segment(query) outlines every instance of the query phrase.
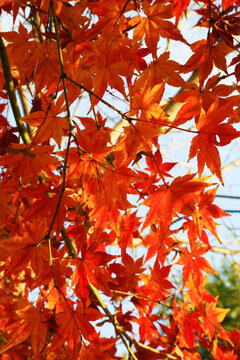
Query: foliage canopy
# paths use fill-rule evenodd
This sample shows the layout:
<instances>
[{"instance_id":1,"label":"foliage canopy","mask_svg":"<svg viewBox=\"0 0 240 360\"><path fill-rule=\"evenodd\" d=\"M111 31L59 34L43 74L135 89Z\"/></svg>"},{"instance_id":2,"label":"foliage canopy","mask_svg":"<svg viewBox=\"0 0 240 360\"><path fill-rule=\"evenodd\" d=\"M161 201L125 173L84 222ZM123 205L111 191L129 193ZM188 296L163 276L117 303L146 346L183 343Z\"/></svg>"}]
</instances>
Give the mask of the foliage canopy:
<instances>
[{"instance_id":1,"label":"foliage canopy","mask_svg":"<svg viewBox=\"0 0 240 360\"><path fill-rule=\"evenodd\" d=\"M208 237L211 233L219 241L215 220L228 215L214 203L217 187L212 181L211 173L223 184L219 148L229 144L238 137L239 105L240 56L236 39L239 33L239 1L231 0L214 1L166 0L91 0L73 1L51 0L1 0L0 13L12 16L14 30L0 33L1 64L0 77L1 114L0 119L0 237L0 312L1 353L8 359L96 359L107 360L119 358L116 352L120 342L131 359L201 359L199 348L204 348L214 360L237 360L240 355L240 333L236 330L226 331L221 324L229 310L222 308L205 287L207 273L216 273L204 256L212 247ZM173 130L190 133L192 137L187 160L196 160L197 171L176 176L178 163L165 161L159 143ZM181 32L180 22L189 11L194 11L198 26L206 30L204 37L190 43ZM190 51L190 57L181 65L164 46L170 42L177 42ZM133 251L137 238L146 249L145 255L136 257ZM183 284L176 283L171 275L175 266L182 272ZM170 86L180 90L173 100L163 101ZM171 106L174 101L181 104L175 116L171 117ZM188 239L188 244L180 242L178 235L184 233ZM99 331L107 324L112 324L108 334ZM14 125L7 113L10 107L13 113ZM111 127L111 119L117 117L118 125ZM74 111L80 99L81 114ZM159 305L169 310L159 313ZM32 292L37 293L37 300L33 299Z\"/></svg>"}]
</instances>

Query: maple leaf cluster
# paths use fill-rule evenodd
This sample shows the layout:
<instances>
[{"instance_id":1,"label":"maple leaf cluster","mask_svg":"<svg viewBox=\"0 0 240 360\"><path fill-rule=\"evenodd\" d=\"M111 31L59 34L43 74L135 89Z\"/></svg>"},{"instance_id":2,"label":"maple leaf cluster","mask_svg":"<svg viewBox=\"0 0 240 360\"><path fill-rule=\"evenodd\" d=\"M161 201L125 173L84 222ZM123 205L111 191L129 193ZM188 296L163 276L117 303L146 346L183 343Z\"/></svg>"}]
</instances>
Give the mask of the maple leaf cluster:
<instances>
[{"instance_id":1,"label":"maple leaf cluster","mask_svg":"<svg viewBox=\"0 0 240 360\"><path fill-rule=\"evenodd\" d=\"M217 301L205 288L206 274L215 272L204 256L212 248L208 236L210 232L219 242L215 219L228 215L214 203L217 189L203 174L207 167L223 184L219 147L226 146L240 135L234 125L239 122L239 59L236 37L240 33L238 0L208 1L193 1L199 27L207 29L205 38L189 43L181 32L179 21L189 9L190 1L159 0L95 0L70 1L54 0L1 0L0 13L12 16L15 30L1 32L0 107L0 314L0 355L6 359L80 359L120 359L117 350L121 342L132 359L201 359L199 348L204 347L215 360L240 358L240 333L235 329L231 334L220 325L229 309L218 308ZM197 158L197 172L175 177L178 163L165 162L159 145L166 134L174 128L193 134L189 149L189 159ZM183 89L172 100L183 104L173 120L169 117L163 101L165 92L169 86ZM183 65L171 58L171 53L163 48L166 41L176 41L192 52ZM135 256L133 250L137 238L146 249L144 256ZM182 285L175 283L172 276L174 266L182 272ZM184 74L198 72L198 82L186 81ZM121 131L109 125L114 115L122 126ZM179 232L187 235L188 246L177 239ZM223 82L233 74L236 84ZM230 52L233 56L229 66L226 57ZM14 116L6 116L10 107ZM80 115L76 108L77 102L81 108ZM176 221L181 221L181 227L176 227ZM140 210L148 209L143 217Z\"/></svg>"}]
</instances>

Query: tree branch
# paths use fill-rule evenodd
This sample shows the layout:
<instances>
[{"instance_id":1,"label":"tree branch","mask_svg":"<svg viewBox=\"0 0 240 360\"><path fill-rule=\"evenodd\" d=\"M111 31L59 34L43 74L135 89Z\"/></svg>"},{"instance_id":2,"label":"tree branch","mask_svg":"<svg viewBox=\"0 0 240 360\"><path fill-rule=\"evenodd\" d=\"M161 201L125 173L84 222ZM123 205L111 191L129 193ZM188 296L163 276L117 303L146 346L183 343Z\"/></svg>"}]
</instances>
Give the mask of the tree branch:
<instances>
[{"instance_id":1,"label":"tree branch","mask_svg":"<svg viewBox=\"0 0 240 360\"><path fill-rule=\"evenodd\" d=\"M113 325L118 333L120 337L127 349L129 353L133 358L134 360L138 360L136 356L134 354L131 349L126 342L126 339L132 344L154 353L162 355L167 357L170 359L174 360L178 359L174 356L169 354L166 354L162 352L147 345L145 345L131 338L122 328L119 324L118 322L110 312L106 306L106 305L102 299L98 291L88 279L88 281L89 285L93 293L99 304Z\"/></svg>"},{"instance_id":2,"label":"tree branch","mask_svg":"<svg viewBox=\"0 0 240 360\"><path fill-rule=\"evenodd\" d=\"M8 57L2 36L0 35L0 54L3 72L9 99L13 113L18 129L20 135L23 141L27 146L31 141L27 130L24 125L23 121L21 119L21 115L18 104L14 88L14 84L12 76L9 62Z\"/></svg>"},{"instance_id":3,"label":"tree branch","mask_svg":"<svg viewBox=\"0 0 240 360\"><path fill-rule=\"evenodd\" d=\"M111 314L106 305L102 299L98 291L90 281L88 279L89 286L98 302L101 307L113 325L120 337L123 343L134 360L138 360L136 356L134 354L132 350L127 343L125 337L124 339L124 335L126 338L126 335L124 331L112 314Z\"/></svg>"},{"instance_id":4,"label":"tree branch","mask_svg":"<svg viewBox=\"0 0 240 360\"><path fill-rule=\"evenodd\" d=\"M56 208L55 212L53 216L52 221L49 228L48 233L46 236L50 243L50 235L60 207L64 192L65 192L66 174L68 159L69 152L72 134L72 127L70 115L70 111L68 101L67 91L65 79L65 73L64 69L62 52L60 42L58 31L56 14L53 0L51 0L49 5L49 9L52 13L54 26L55 30L57 45L59 60L61 71L61 78L63 85L64 95L66 107L67 116L69 125L69 133L67 145L66 150L66 154L64 159L63 172L62 188ZM50 263L52 263L52 260L50 255ZM51 243L49 246L50 251L50 247Z\"/></svg>"},{"instance_id":5,"label":"tree branch","mask_svg":"<svg viewBox=\"0 0 240 360\"><path fill-rule=\"evenodd\" d=\"M63 227L62 226L61 233L62 235L66 246L68 250L69 255L73 258L77 256L77 254L68 235L66 229Z\"/></svg>"}]
</instances>

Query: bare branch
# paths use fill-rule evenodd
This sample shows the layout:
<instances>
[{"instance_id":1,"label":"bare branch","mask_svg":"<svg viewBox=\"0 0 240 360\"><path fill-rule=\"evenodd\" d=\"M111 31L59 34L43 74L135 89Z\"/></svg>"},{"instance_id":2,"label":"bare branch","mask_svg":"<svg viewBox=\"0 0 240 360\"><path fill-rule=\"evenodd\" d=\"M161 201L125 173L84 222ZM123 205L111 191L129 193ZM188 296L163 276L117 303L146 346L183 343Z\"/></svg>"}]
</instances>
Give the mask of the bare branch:
<instances>
[{"instance_id":1,"label":"bare branch","mask_svg":"<svg viewBox=\"0 0 240 360\"><path fill-rule=\"evenodd\" d=\"M27 130L24 125L23 121L21 119L21 115L20 111L15 92L13 79L12 76L9 62L8 57L2 36L0 35L0 54L3 72L9 99L13 113L18 129L20 135L23 141L26 145L30 143L30 138Z\"/></svg>"}]
</instances>

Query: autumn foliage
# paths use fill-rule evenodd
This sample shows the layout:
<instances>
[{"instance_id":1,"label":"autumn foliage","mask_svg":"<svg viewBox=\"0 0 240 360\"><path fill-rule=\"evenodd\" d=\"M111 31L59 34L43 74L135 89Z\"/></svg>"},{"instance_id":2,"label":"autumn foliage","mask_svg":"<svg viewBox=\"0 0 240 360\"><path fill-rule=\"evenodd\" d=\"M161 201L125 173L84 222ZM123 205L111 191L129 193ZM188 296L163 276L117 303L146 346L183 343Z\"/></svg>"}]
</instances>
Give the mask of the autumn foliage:
<instances>
[{"instance_id":1,"label":"autumn foliage","mask_svg":"<svg viewBox=\"0 0 240 360\"><path fill-rule=\"evenodd\" d=\"M235 329L231 334L220 325L229 309L222 309L205 288L206 274L215 272L204 256L211 248L210 233L220 242L216 226L217 219L229 215L214 204L218 181L223 185L219 148L227 145L240 136L236 125L239 121L239 101L240 59L237 37L240 33L239 0L206 1L170 0L84 0L80 1L44 0L1 0L0 5L1 19L7 14L12 16L14 28L1 32L0 115L0 347L1 360L39 359L100 360L121 359L124 352L131 359L186 359L201 360L200 349L206 349L210 360L236 360L240 358L240 333ZM179 163L168 162L161 152L161 141L174 130L191 133L192 137L186 160L196 161L198 172L189 171L177 177ZM180 23L192 6L197 26L206 30L204 37L190 43L182 33ZM178 42L192 54L182 62L173 58L166 47L167 42ZM182 103L174 119L169 115L167 107L170 101ZM182 284L175 282L171 272L174 267L182 274ZM171 87L176 96L166 103L165 90ZM134 250L137 240L146 250L138 257ZM178 235L183 233L188 239L188 245L178 240ZM195 80L186 80L193 72ZM113 125L114 118L119 127Z\"/></svg>"}]
</instances>

